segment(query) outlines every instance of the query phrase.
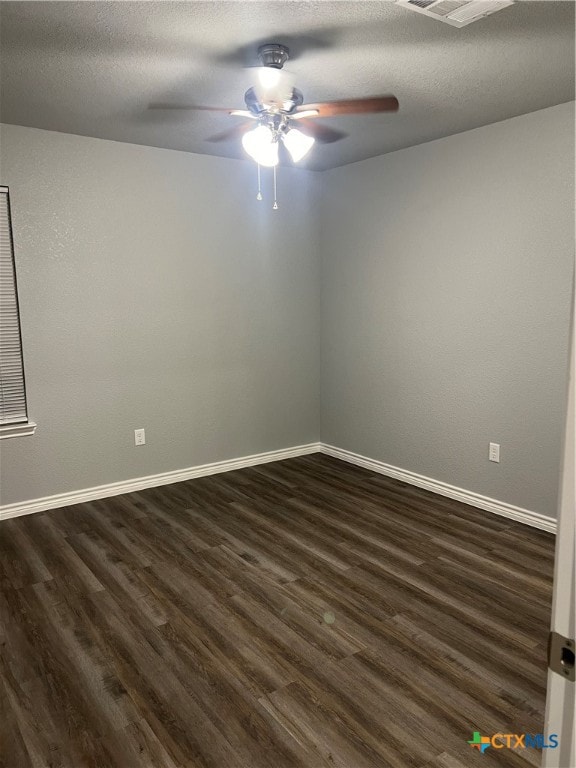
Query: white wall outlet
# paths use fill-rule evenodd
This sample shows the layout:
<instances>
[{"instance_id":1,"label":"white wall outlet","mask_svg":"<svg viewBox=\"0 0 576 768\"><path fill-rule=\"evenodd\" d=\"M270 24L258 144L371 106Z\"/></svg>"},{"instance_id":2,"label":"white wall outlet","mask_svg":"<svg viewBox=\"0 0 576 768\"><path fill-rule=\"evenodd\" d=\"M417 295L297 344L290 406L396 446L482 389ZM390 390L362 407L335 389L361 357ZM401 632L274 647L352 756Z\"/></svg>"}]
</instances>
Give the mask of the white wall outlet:
<instances>
[{"instance_id":1,"label":"white wall outlet","mask_svg":"<svg viewBox=\"0 0 576 768\"><path fill-rule=\"evenodd\" d=\"M142 427L142 429L135 429L134 432L134 436L135 444L136 446L143 445L144 445L146 441L145 438L145 431Z\"/></svg>"},{"instance_id":2,"label":"white wall outlet","mask_svg":"<svg viewBox=\"0 0 576 768\"><path fill-rule=\"evenodd\" d=\"M500 444L490 443L489 446L489 460L493 462L500 463Z\"/></svg>"}]
</instances>

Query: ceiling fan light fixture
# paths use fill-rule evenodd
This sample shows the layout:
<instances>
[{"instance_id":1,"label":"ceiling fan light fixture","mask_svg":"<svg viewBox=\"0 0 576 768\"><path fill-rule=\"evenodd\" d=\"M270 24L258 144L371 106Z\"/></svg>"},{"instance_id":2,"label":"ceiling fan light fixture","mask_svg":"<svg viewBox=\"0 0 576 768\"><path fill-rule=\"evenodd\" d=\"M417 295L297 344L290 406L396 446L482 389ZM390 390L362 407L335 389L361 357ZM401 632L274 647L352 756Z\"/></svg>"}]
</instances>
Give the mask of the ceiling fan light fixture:
<instances>
[{"instance_id":1,"label":"ceiling fan light fixture","mask_svg":"<svg viewBox=\"0 0 576 768\"><path fill-rule=\"evenodd\" d=\"M273 131L267 126L261 125L243 135L242 140L243 147L247 154L261 166L272 167L278 165L278 144L275 139Z\"/></svg>"},{"instance_id":2,"label":"ceiling fan light fixture","mask_svg":"<svg viewBox=\"0 0 576 768\"><path fill-rule=\"evenodd\" d=\"M265 90L276 88L282 77L282 70L280 69L268 66L264 66L257 69L259 83Z\"/></svg>"},{"instance_id":3,"label":"ceiling fan light fixture","mask_svg":"<svg viewBox=\"0 0 576 768\"><path fill-rule=\"evenodd\" d=\"M280 106L288 110L292 108L293 97L295 78L293 74L281 69L270 67L262 67L257 70L257 83L253 88L258 101L266 108L265 105L274 106L272 105Z\"/></svg>"},{"instance_id":4,"label":"ceiling fan light fixture","mask_svg":"<svg viewBox=\"0 0 576 768\"><path fill-rule=\"evenodd\" d=\"M312 147L316 140L311 136L305 134L301 131L295 128L292 128L284 134L282 138L284 143L292 158L293 162L298 162L305 157Z\"/></svg>"}]
</instances>

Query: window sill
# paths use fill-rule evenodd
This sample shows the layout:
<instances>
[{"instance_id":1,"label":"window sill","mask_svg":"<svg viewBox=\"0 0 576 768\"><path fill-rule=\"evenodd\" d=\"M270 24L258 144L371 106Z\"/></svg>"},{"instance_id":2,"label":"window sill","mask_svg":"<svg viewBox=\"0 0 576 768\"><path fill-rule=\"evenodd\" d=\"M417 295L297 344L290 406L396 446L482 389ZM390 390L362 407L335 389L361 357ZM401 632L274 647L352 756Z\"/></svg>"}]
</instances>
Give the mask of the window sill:
<instances>
[{"instance_id":1,"label":"window sill","mask_svg":"<svg viewBox=\"0 0 576 768\"><path fill-rule=\"evenodd\" d=\"M36 423L29 421L25 423L13 424L0 426L0 439L4 439L22 436L33 435L36 429Z\"/></svg>"}]
</instances>

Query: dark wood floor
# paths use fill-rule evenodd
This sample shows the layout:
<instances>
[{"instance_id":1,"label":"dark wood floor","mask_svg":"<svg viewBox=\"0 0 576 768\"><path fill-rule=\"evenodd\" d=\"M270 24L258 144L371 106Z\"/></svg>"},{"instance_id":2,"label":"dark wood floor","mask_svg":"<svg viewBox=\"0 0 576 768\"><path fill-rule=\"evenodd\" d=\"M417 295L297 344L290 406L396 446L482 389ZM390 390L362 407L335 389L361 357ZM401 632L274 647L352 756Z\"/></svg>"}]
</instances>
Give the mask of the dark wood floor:
<instances>
[{"instance_id":1,"label":"dark wood floor","mask_svg":"<svg viewBox=\"0 0 576 768\"><path fill-rule=\"evenodd\" d=\"M538 751L489 750L482 756L467 744L473 733L540 733L543 723L553 550L553 536L316 454L7 521L0 525L1 765L10 768L45 766L130 768L188 766L212 768L394 768L540 765Z\"/></svg>"}]
</instances>

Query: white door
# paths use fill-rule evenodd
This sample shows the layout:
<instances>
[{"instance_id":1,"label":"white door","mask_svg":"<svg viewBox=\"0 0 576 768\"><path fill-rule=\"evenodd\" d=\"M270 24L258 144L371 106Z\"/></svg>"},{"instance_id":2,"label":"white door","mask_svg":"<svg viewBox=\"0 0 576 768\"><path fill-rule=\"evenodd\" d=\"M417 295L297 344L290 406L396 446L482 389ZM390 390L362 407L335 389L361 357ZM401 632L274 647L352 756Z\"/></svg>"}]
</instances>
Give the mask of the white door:
<instances>
[{"instance_id":1,"label":"white door","mask_svg":"<svg viewBox=\"0 0 576 768\"><path fill-rule=\"evenodd\" d=\"M555 560L554 586L551 628L553 632L572 640L571 648L574 653L576 583L575 565L576 469L575 432L576 414L575 410L576 366L575 348L576 322L574 313L575 301L573 296L572 314L571 353L567 415ZM559 664L559 671L548 670L548 685L545 724L546 744L551 734L558 734L558 748L543 750L543 768L576 768L575 683L570 681L570 650L564 652L564 664ZM555 666L552 660L551 667Z\"/></svg>"}]
</instances>

